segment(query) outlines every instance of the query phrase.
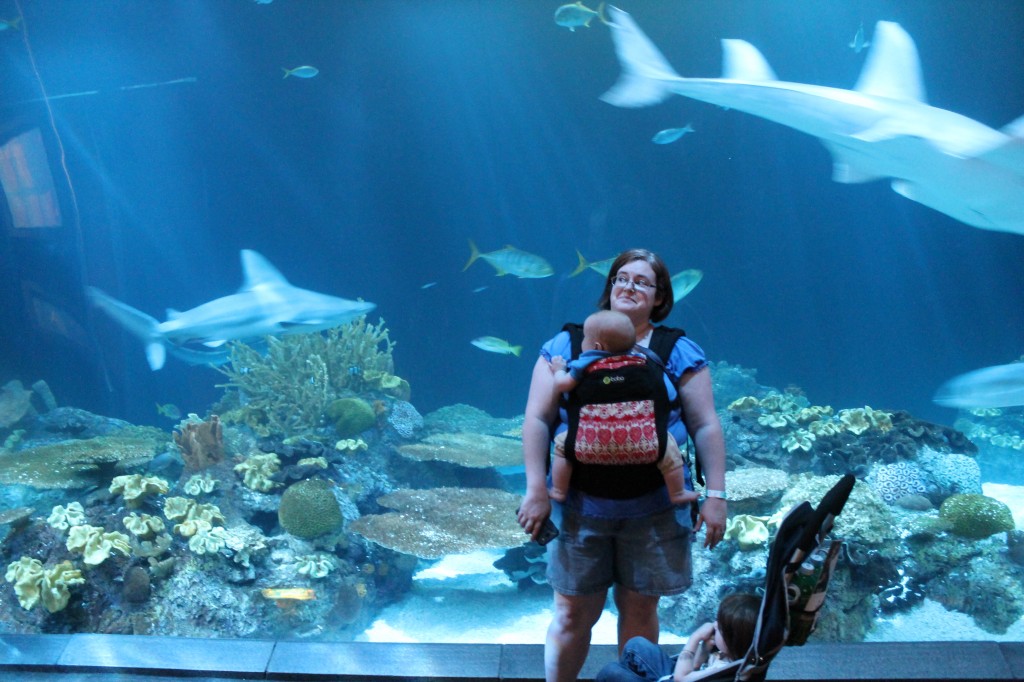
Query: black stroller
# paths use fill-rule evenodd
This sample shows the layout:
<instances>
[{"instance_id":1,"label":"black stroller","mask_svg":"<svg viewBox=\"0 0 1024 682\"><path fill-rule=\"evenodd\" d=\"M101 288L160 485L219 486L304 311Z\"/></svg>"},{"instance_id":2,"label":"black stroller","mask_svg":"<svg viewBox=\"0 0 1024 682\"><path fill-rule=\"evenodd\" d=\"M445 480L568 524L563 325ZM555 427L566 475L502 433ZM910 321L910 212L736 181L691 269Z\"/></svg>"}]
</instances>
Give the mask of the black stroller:
<instances>
[{"instance_id":1,"label":"black stroller","mask_svg":"<svg viewBox=\"0 0 1024 682\"><path fill-rule=\"evenodd\" d=\"M709 670L706 675L694 674L692 679L704 682L724 682L728 681L757 682L764 680L771 661L785 645L803 645L815 626L842 543L839 539L830 537L834 519L842 510L857 479L848 473L827 492L816 509L806 501L792 508L783 519L769 552L765 588L752 644L745 656L725 666Z\"/></svg>"}]
</instances>

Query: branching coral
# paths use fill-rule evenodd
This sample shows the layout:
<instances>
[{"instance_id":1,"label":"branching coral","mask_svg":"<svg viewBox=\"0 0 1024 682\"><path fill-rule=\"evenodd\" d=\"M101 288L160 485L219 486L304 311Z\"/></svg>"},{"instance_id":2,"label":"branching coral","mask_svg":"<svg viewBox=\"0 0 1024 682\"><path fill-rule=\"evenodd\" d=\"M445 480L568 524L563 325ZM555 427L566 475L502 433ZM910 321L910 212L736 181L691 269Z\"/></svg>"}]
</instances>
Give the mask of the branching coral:
<instances>
[{"instance_id":1,"label":"branching coral","mask_svg":"<svg viewBox=\"0 0 1024 682\"><path fill-rule=\"evenodd\" d=\"M397 397L406 396L408 384L393 375L393 345L383 321L378 325L368 324L363 316L351 323L332 329L323 334L303 334L280 338L268 337L266 355L242 343L232 343L231 362L219 370L229 378L222 386L228 390L222 405L234 408L223 413L224 420L248 424L260 435L299 433L309 431L320 425L328 405L334 400L348 395L380 393Z\"/></svg>"}]
</instances>

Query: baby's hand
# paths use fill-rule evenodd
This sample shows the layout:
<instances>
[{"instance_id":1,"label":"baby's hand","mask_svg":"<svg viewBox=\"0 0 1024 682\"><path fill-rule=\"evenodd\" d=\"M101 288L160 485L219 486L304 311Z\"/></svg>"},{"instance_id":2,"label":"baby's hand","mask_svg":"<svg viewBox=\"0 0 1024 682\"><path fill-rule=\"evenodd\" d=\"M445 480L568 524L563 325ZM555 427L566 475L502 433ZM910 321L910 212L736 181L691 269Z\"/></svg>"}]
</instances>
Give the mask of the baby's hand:
<instances>
[{"instance_id":1,"label":"baby's hand","mask_svg":"<svg viewBox=\"0 0 1024 682\"><path fill-rule=\"evenodd\" d=\"M553 356L549 362L550 367L552 372L563 371L566 369L567 365L565 358L561 356Z\"/></svg>"}]
</instances>

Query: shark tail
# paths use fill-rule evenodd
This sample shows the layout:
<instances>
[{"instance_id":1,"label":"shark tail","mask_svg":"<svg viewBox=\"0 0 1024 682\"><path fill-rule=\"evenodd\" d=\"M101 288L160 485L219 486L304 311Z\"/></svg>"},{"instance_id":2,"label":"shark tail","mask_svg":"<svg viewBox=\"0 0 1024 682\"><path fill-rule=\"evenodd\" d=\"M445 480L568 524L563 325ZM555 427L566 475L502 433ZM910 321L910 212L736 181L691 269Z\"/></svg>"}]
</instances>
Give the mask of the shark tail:
<instances>
[{"instance_id":1,"label":"shark tail","mask_svg":"<svg viewBox=\"0 0 1024 682\"><path fill-rule=\"evenodd\" d=\"M87 286L86 294L90 301L135 336L145 342L147 360L152 370L161 369L166 359L166 349L156 328L159 323L156 319L111 297L97 288Z\"/></svg>"},{"instance_id":2,"label":"shark tail","mask_svg":"<svg viewBox=\"0 0 1024 682\"><path fill-rule=\"evenodd\" d=\"M613 24L607 19L606 10L606 2L601 2L596 10L597 16L601 23L610 27Z\"/></svg>"},{"instance_id":3,"label":"shark tail","mask_svg":"<svg viewBox=\"0 0 1024 682\"><path fill-rule=\"evenodd\" d=\"M618 80L601 98L604 102L621 107L640 107L658 103L672 94L671 82L681 79L658 49L643 32L627 13L611 6L609 10L612 20L609 26L622 71Z\"/></svg>"}]
</instances>

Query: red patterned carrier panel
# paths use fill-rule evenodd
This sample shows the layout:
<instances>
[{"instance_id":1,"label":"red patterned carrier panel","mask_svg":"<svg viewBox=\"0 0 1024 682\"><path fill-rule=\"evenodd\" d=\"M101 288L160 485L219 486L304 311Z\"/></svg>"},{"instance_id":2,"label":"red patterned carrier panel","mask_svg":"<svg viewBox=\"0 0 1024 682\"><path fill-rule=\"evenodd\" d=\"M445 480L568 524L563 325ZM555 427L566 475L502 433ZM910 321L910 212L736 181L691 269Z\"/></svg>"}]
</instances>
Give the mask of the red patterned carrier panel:
<instances>
[{"instance_id":1,"label":"red patterned carrier panel","mask_svg":"<svg viewBox=\"0 0 1024 682\"><path fill-rule=\"evenodd\" d=\"M646 464L658 461L659 447L655 419L654 400L649 400L583 405L580 411L579 423L575 441L575 457L578 461L591 464L614 465Z\"/></svg>"}]
</instances>

